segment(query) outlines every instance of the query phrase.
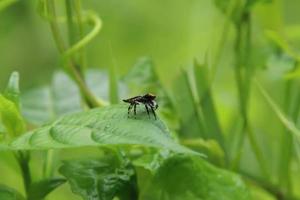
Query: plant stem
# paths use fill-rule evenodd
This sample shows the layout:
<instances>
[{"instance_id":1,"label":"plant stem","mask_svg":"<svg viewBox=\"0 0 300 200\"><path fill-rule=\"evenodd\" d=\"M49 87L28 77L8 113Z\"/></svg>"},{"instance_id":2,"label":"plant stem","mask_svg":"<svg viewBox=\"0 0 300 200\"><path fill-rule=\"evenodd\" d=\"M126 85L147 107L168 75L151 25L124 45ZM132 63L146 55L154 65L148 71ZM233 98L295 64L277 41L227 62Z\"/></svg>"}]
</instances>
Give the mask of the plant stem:
<instances>
[{"instance_id":1,"label":"plant stem","mask_svg":"<svg viewBox=\"0 0 300 200\"><path fill-rule=\"evenodd\" d=\"M283 191L277 186L265 180L254 176L244 171L240 171L240 173L244 178L258 186L262 188L271 194L278 200L300 200L300 198L289 194L287 194Z\"/></svg>"},{"instance_id":2,"label":"plant stem","mask_svg":"<svg viewBox=\"0 0 300 200\"><path fill-rule=\"evenodd\" d=\"M53 176L54 168L54 161L56 156L55 154L55 150L51 149L46 151L46 155L43 171L43 178L49 178Z\"/></svg>"},{"instance_id":3,"label":"plant stem","mask_svg":"<svg viewBox=\"0 0 300 200\"><path fill-rule=\"evenodd\" d=\"M73 17L72 0L67 0L65 1L66 5L67 21L68 28L69 44L70 46L74 44L76 41L76 30L73 18Z\"/></svg>"},{"instance_id":4,"label":"plant stem","mask_svg":"<svg viewBox=\"0 0 300 200\"><path fill-rule=\"evenodd\" d=\"M29 166L30 154L29 152L22 151L18 151L14 154L17 161L21 170L22 175L23 179L24 189L25 187L26 196L28 196L29 191L31 183L31 174Z\"/></svg>"},{"instance_id":5,"label":"plant stem","mask_svg":"<svg viewBox=\"0 0 300 200\"><path fill-rule=\"evenodd\" d=\"M81 9L82 11L81 4L81 0L75 0L74 3L74 8L75 14L77 21L78 27L78 31L79 39L82 39L84 37L83 20L82 14ZM83 72L86 67L85 50L84 46L79 52L79 61L81 69Z\"/></svg>"},{"instance_id":6,"label":"plant stem","mask_svg":"<svg viewBox=\"0 0 300 200\"><path fill-rule=\"evenodd\" d=\"M48 0L48 5L47 3L48 10L50 17L51 20L49 21L53 36L58 49L63 56L64 65L63 65L68 73L78 85L81 95L83 99L90 108L101 106L103 106L103 102L97 100L96 98L89 89L86 84L84 80L83 76L80 71L78 71L76 63L72 60L71 55L81 48L83 46L92 39L92 38L95 34L94 30L88 36L84 38L69 49L67 51L65 45L60 33L58 26L56 13L55 8L54 0ZM95 26L100 26L97 23L96 22ZM94 21L95 16L93 16ZM96 29L94 28L98 29L98 27L93 28Z\"/></svg>"},{"instance_id":7,"label":"plant stem","mask_svg":"<svg viewBox=\"0 0 300 200\"><path fill-rule=\"evenodd\" d=\"M244 11L241 16L236 26L237 28L237 36L235 44L236 60L235 69L235 73L236 83L238 91L239 96L240 112L243 119L243 127L239 137L238 138L238 149L232 163L234 168L238 168L240 158L242 153L245 134L246 133L253 151L255 155L260 167L262 172L265 177L269 178L270 176L267 169L263 155L255 138L255 136L249 124L248 113L248 101L250 94L250 88L252 76L253 76L251 67L249 63L249 58L251 54L251 43L250 45L251 37L251 24L250 15L249 11Z\"/></svg>"}]
</instances>

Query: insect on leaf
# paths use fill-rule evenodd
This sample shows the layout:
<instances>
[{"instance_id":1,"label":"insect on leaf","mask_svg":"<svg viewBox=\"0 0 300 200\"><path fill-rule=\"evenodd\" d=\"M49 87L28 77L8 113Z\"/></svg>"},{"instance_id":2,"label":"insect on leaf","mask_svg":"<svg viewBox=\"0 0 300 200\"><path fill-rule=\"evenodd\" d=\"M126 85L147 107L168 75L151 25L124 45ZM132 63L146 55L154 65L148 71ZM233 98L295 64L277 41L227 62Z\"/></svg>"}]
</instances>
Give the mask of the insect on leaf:
<instances>
[{"instance_id":1,"label":"insect on leaf","mask_svg":"<svg viewBox=\"0 0 300 200\"><path fill-rule=\"evenodd\" d=\"M143 107L139 108L135 119L133 116L128 118L127 111L127 105L113 105L73 114L62 117L52 123L27 133L23 135L11 143L11 149L39 149L62 148L86 146L124 145L140 145L157 148L167 149L178 152L193 153L193 152L175 142L170 136L167 127L159 120L150 119Z\"/></svg>"}]
</instances>

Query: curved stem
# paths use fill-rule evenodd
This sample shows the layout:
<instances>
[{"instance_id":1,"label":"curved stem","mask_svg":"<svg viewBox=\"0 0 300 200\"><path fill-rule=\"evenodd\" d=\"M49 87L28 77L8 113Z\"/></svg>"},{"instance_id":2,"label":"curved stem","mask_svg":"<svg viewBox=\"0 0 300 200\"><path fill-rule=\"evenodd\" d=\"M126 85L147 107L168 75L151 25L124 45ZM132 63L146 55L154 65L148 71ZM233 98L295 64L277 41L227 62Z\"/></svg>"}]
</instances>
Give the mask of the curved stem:
<instances>
[{"instance_id":1,"label":"curved stem","mask_svg":"<svg viewBox=\"0 0 300 200\"><path fill-rule=\"evenodd\" d=\"M92 93L89 89L85 82L82 74L77 68L75 63L70 56L85 45L99 32L101 25L101 21L95 14L91 15L91 19L95 21L95 28L85 37L73 46L67 51L61 35L59 31L56 14L54 0L48 0L48 10L51 20L49 21L54 39L57 46L60 52L63 56L63 65L66 70L78 85L81 95L83 99L90 108L106 105L103 101L97 99Z\"/></svg>"},{"instance_id":2,"label":"curved stem","mask_svg":"<svg viewBox=\"0 0 300 200\"><path fill-rule=\"evenodd\" d=\"M99 17L94 13L90 11L90 12L87 13L87 16L88 20L92 22L94 26L91 32L89 33L83 38L82 39L67 50L63 53L64 59L67 59L76 52L81 49L89 43L99 32L101 28L102 24L102 23Z\"/></svg>"}]
</instances>

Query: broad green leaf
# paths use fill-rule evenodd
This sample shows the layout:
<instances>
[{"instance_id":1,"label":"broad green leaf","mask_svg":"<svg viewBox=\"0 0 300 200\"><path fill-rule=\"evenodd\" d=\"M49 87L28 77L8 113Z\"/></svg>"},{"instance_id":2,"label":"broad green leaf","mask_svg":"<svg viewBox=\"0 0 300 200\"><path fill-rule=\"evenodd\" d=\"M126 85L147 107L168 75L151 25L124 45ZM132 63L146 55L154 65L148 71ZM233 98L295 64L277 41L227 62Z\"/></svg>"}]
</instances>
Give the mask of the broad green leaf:
<instances>
[{"instance_id":1,"label":"broad green leaf","mask_svg":"<svg viewBox=\"0 0 300 200\"><path fill-rule=\"evenodd\" d=\"M88 146L121 145L133 145L131 144L141 145L158 148L169 149L178 152L194 153L178 144L170 137L167 127L159 120L150 119L143 107L138 107L137 111L138 113L137 117L127 115L127 105L113 105L95 109L84 112L72 114L62 117L52 123L27 133L23 135L11 143L11 148L22 150L38 149L61 148Z\"/></svg>"},{"instance_id":2,"label":"broad green leaf","mask_svg":"<svg viewBox=\"0 0 300 200\"><path fill-rule=\"evenodd\" d=\"M15 104L15 103L6 98L2 95L0 93L0 120L6 129L10 136L11 137L15 137L25 131L25 124L21 115L18 110L18 109Z\"/></svg>"},{"instance_id":3,"label":"broad green leaf","mask_svg":"<svg viewBox=\"0 0 300 200\"><path fill-rule=\"evenodd\" d=\"M36 125L40 125L55 119L59 116L62 116L66 114L77 112L83 110L79 91L76 85L65 73L61 72L56 72L50 85L33 89L28 91L23 94L21 98L22 104L22 112L26 119L31 123ZM101 99L108 100L108 78L106 73L102 71L96 70L88 70L86 76L87 84L94 94ZM126 90L125 86L119 83L118 88L119 86L120 96L124 96Z\"/></svg>"},{"instance_id":4,"label":"broad green leaf","mask_svg":"<svg viewBox=\"0 0 300 200\"><path fill-rule=\"evenodd\" d=\"M61 185L66 182L66 180L61 178L50 178L52 179L47 179L36 182L31 185L28 194L28 199L31 200L40 200L45 198L48 194Z\"/></svg>"},{"instance_id":5,"label":"broad green leaf","mask_svg":"<svg viewBox=\"0 0 300 200\"><path fill-rule=\"evenodd\" d=\"M63 166L59 170L61 174L65 176L68 180L72 190L74 193L80 195L84 199L88 200L92 199L105 200L111 200L117 196L121 199L125 199L132 200L137 199L137 190L135 184L136 182L135 177L135 173L134 169L131 165L128 160L124 160L120 161L114 158L105 158L107 159L96 160L74 161L70 161L64 162Z\"/></svg>"},{"instance_id":6,"label":"broad green leaf","mask_svg":"<svg viewBox=\"0 0 300 200\"><path fill-rule=\"evenodd\" d=\"M155 199L164 200L232 200L250 200L249 191L243 182L240 177L230 172L216 167L201 159L201 158L184 155L174 155L164 161L164 162L155 174L149 185L141 191L140 199L145 200L151 200Z\"/></svg>"},{"instance_id":7,"label":"broad green leaf","mask_svg":"<svg viewBox=\"0 0 300 200\"><path fill-rule=\"evenodd\" d=\"M20 100L19 98L20 94L19 83L19 76L18 72L13 72L10 77L8 83L8 84L5 90L4 95L5 97L13 102L14 102L18 109L19 109L20 104Z\"/></svg>"},{"instance_id":8,"label":"broad green leaf","mask_svg":"<svg viewBox=\"0 0 300 200\"><path fill-rule=\"evenodd\" d=\"M22 196L19 192L14 189L8 187L4 185L0 185L0 199L3 200L25 200L24 196L23 198Z\"/></svg>"}]
</instances>

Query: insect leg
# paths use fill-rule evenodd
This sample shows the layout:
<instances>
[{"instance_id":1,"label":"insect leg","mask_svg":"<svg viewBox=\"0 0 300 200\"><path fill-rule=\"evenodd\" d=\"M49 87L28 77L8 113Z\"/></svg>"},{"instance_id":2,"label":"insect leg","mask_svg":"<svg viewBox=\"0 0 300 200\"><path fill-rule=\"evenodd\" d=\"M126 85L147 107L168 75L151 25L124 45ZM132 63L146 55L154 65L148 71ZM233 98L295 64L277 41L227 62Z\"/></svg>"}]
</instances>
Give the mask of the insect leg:
<instances>
[{"instance_id":1,"label":"insect leg","mask_svg":"<svg viewBox=\"0 0 300 200\"><path fill-rule=\"evenodd\" d=\"M136 112L136 105L138 104L134 104L134 115L138 114Z\"/></svg>"},{"instance_id":2,"label":"insect leg","mask_svg":"<svg viewBox=\"0 0 300 200\"><path fill-rule=\"evenodd\" d=\"M147 104L145 104L145 106L149 119L150 117L150 115L149 110Z\"/></svg>"},{"instance_id":3,"label":"insect leg","mask_svg":"<svg viewBox=\"0 0 300 200\"><path fill-rule=\"evenodd\" d=\"M133 104L130 104L128 108L128 118L130 113L130 112L133 106Z\"/></svg>"},{"instance_id":4,"label":"insect leg","mask_svg":"<svg viewBox=\"0 0 300 200\"><path fill-rule=\"evenodd\" d=\"M151 105L150 107L152 112L155 118L156 119L157 119L155 111L153 107Z\"/></svg>"}]
</instances>

